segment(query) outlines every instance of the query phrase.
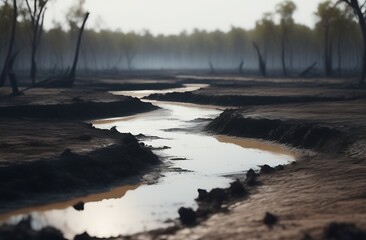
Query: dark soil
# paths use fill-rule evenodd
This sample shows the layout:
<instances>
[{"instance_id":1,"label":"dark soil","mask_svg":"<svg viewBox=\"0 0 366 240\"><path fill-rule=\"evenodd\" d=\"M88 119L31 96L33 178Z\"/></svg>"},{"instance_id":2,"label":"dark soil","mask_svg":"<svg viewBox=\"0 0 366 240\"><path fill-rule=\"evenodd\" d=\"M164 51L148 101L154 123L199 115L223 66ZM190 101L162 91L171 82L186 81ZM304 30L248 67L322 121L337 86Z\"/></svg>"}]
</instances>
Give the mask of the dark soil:
<instances>
[{"instance_id":1,"label":"dark soil","mask_svg":"<svg viewBox=\"0 0 366 240\"><path fill-rule=\"evenodd\" d=\"M198 198L199 207L196 211L184 208L179 209L182 220L188 227L177 225L173 228L140 234L122 239L213 239L285 239L365 239L366 213L365 203L366 199L366 159L366 102L363 98L366 91L347 86L342 89L344 82L327 80L322 82L302 83L300 89L290 80L280 81L280 88L268 87L267 83L272 84L278 80L266 79L259 86L244 84L240 87L229 84L184 94L173 94L169 97L173 101L179 101L209 104L245 106L245 108L226 111L209 125L208 129L215 133L227 134L239 137L260 138L311 151L303 151L297 162L285 167L270 168L264 164L259 175L253 171L243 172L243 177L226 189L200 190ZM191 78L186 81L210 82L205 78ZM216 79L214 84L221 84L221 80ZM167 98L159 95L158 98Z\"/></svg>"},{"instance_id":2,"label":"dark soil","mask_svg":"<svg viewBox=\"0 0 366 240\"><path fill-rule=\"evenodd\" d=\"M116 129L108 130L97 130L90 124L77 122L96 118L119 117L153 110L157 108L149 103L145 103L136 98L117 96L108 93L88 90L68 89L37 89L27 90L24 95L16 97L10 97L5 89L1 89L0 96L0 194L0 213L8 212L15 209L63 200L113 186L130 176L136 176L146 169L159 163L157 156L152 153L150 149L139 144L136 138L128 133L119 133Z\"/></svg>"},{"instance_id":3,"label":"dark soil","mask_svg":"<svg viewBox=\"0 0 366 240\"><path fill-rule=\"evenodd\" d=\"M217 118L210 123L207 127L207 129L216 133L239 136L250 138L256 138L279 142L280 143L300 148L329 151L344 151L354 140L344 132L344 130L322 123L311 122L303 121L260 118L245 117L236 110L226 110Z\"/></svg>"},{"instance_id":4,"label":"dark soil","mask_svg":"<svg viewBox=\"0 0 366 240\"><path fill-rule=\"evenodd\" d=\"M261 105L267 105L289 103L313 102L322 101L338 101L345 100L345 97L321 96L256 96L251 96L229 95L223 95L219 96L215 95L210 96L208 95L199 94L192 92L179 93L178 91L173 93L163 94L153 94L145 98L147 99L165 101L182 102L200 104L207 105L230 106L238 106ZM359 99L356 96L351 99Z\"/></svg>"},{"instance_id":5,"label":"dark soil","mask_svg":"<svg viewBox=\"0 0 366 240\"><path fill-rule=\"evenodd\" d=\"M122 96L118 96L103 92L99 92L86 90L52 89L33 89L25 94L17 97L10 97L6 95L1 96L0 91L0 117L32 118L53 119L66 119L87 120L101 118L116 117L129 115L154 110L158 108L151 104L143 102L136 98Z\"/></svg>"},{"instance_id":6,"label":"dark soil","mask_svg":"<svg viewBox=\"0 0 366 240\"><path fill-rule=\"evenodd\" d=\"M134 137L130 134L122 134L114 131L108 134L108 138L113 139L114 144L107 146L98 148L85 153L75 153L68 148L58 156L30 161L19 161L13 162L9 161L0 168L0 202L1 207L0 211L9 211L15 207L34 204L38 202L42 202L46 199L50 199L50 196L79 194L88 190L104 186L110 186L115 183L126 177L139 174L142 170L159 163L158 159L149 149L142 147ZM107 136L103 130L89 130L95 134L100 131L99 135Z\"/></svg>"}]
</instances>

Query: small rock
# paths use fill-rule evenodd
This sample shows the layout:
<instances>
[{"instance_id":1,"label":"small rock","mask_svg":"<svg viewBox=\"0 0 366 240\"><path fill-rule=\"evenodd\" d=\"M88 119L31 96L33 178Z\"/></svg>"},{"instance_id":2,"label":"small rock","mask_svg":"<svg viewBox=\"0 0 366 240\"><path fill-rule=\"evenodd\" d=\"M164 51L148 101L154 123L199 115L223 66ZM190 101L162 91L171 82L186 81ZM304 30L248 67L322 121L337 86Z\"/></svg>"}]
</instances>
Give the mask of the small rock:
<instances>
[{"instance_id":1,"label":"small rock","mask_svg":"<svg viewBox=\"0 0 366 240\"><path fill-rule=\"evenodd\" d=\"M248 172L246 173L246 177L247 179L252 178L256 178L258 174L252 169L248 170Z\"/></svg>"},{"instance_id":2,"label":"small rock","mask_svg":"<svg viewBox=\"0 0 366 240\"><path fill-rule=\"evenodd\" d=\"M366 238L366 232L358 228L355 224L349 223L332 223L327 227L325 228L324 235L325 239L338 240L365 240Z\"/></svg>"},{"instance_id":3,"label":"small rock","mask_svg":"<svg viewBox=\"0 0 366 240\"><path fill-rule=\"evenodd\" d=\"M65 240L65 238L63 236L62 232L54 228L50 227L46 227L39 231L37 240L51 240L49 239L56 240Z\"/></svg>"},{"instance_id":4,"label":"small rock","mask_svg":"<svg viewBox=\"0 0 366 240\"><path fill-rule=\"evenodd\" d=\"M61 157L69 157L73 155L72 151L69 149L65 149L61 155Z\"/></svg>"},{"instance_id":5,"label":"small rock","mask_svg":"<svg viewBox=\"0 0 366 240\"><path fill-rule=\"evenodd\" d=\"M194 212L192 208L187 208L181 207L178 211L182 224L187 225L192 225L196 223L196 221L197 217L195 212Z\"/></svg>"},{"instance_id":6,"label":"small rock","mask_svg":"<svg viewBox=\"0 0 366 240\"><path fill-rule=\"evenodd\" d=\"M218 188L214 188L216 189L212 189L208 194L208 201L216 201L221 203L228 198L228 194L226 190L224 189Z\"/></svg>"},{"instance_id":7,"label":"small rock","mask_svg":"<svg viewBox=\"0 0 366 240\"><path fill-rule=\"evenodd\" d=\"M281 171L285 169L286 168L282 165L279 165L275 167L276 172L277 171Z\"/></svg>"},{"instance_id":8,"label":"small rock","mask_svg":"<svg viewBox=\"0 0 366 240\"><path fill-rule=\"evenodd\" d=\"M257 177L249 177L251 178L247 178L246 181L247 185L250 186L256 186L258 183L257 179L255 178Z\"/></svg>"},{"instance_id":9,"label":"small rock","mask_svg":"<svg viewBox=\"0 0 366 240\"><path fill-rule=\"evenodd\" d=\"M74 209L78 211L83 211L84 209L84 207L85 203L83 202L79 202L73 206Z\"/></svg>"},{"instance_id":10,"label":"small rock","mask_svg":"<svg viewBox=\"0 0 366 240\"><path fill-rule=\"evenodd\" d=\"M141 133L135 136L137 138L146 138L147 136Z\"/></svg>"},{"instance_id":11,"label":"small rock","mask_svg":"<svg viewBox=\"0 0 366 240\"><path fill-rule=\"evenodd\" d=\"M116 126L113 126L110 130L110 131L119 133L119 131L118 131Z\"/></svg>"},{"instance_id":12,"label":"small rock","mask_svg":"<svg viewBox=\"0 0 366 240\"><path fill-rule=\"evenodd\" d=\"M213 209L209 206L206 204L200 204L196 212L196 216L200 218L204 218L208 216L212 211Z\"/></svg>"},{"instance_id":13,"label":"small rock","mask_svg":"<svg viewBox=\"0 0 366 240\"><path fill-rule=\"evenodd\" d=\"M269 226L275 225L278 221L278 217L268 212L267 211L263 220L264 224L268 225Z\"/></svg>"},{"instance_id":14,"label":"small rock","mask_svg":"<svg viewBox=\"0 0 366 240\"><path fill-rule=\"evenodd\" d=\"M84 233L77 235L74 237L74 240L92 240L92 236L91 238L87 232L84 232Z\"/></svg>"},{"instance_id":15,"label":"small rock","mask_svg":"<svg viewBox=\"0 0 366 240\"><path fill-rule=\"evenodd\" d=\"M202 189L198 189L198 194L199 194L197 199L195 200L199 201L203 201L207 200L208 194L208 192L206 190Z\"/></svg>"},{"instance_id":16,"label":"small rock","mask_svg":"<svg viewBox=\"0 0 366 240\"><path fill-rule=\"evenodd\" d=\"M230 184L230 188L229 188L231 195L236 196L242 196L246 194L246 191L242 183L238 180L236 180L236 181Z\"/></svg>"},{"instance_id":17,"label":"small rock","mask_svg":"<svg viewBox=\"0 0 366 240\"><path fill-rule=\"evenodd\" d=\"M273 172L274 170L274 168L269 166L270 165L265 164L267 165L263 165L261 168L261 173L264 174L269 174Z\"/></svg>"}]
</instances>

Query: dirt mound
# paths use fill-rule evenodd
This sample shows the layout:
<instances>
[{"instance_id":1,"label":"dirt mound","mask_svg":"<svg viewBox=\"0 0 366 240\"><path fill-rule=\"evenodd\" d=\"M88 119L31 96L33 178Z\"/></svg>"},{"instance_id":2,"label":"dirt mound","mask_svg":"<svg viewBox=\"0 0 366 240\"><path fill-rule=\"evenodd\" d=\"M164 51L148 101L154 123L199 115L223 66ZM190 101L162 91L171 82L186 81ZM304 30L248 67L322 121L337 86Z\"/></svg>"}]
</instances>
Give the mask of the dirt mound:
<instances>
[{"instance_id":1,"label":"dirt mound","mask_svg":"<svg viewBox=\"0 0 366 240\"><path fill-rule=\"evenodd\" d=\"M225 134L242 137L256 138L274 141L296 147L326 151L343 151L352 142L345 133L333 127L320 123L316 123L292 120L284 120L261 118L244 117L235 110L226 110L217 118L210 123L207 127L208 130L221 134Z\"/></svg>"},{"instance_id":2,"label":"dirt mound","mask_svg":"<svg viewBox=\"0 0 366 240\"><path fill-rule=\"evenodd\" d=\"M86 102L76 99L74 103L66 104L24 105L1 107L0 110L3 116L10 117L30 117L35 118L58 119L92 119L110 117L121 116L154 110L158 108L151 104L142 102L138 99L129 97L120 101L106 102L93 102L95 101Z\"/></svg>"},{"instance_id":3,"label":"dirt mound","mask_svg":"<svg viewBox=\"0 0 366 240\"><path fill-rule=\"evenodd\" d=\"M97 186L110 185L119 181L124 177L130 176L138 174L141 170L153 165L159 163L159 159L147 148L141 146L136 139L130 134L118 134L120 139L118 143L83 154L73 153L70 149L66 149L59 157L34 161L17 162L0 167L0 202L2 207L8 211L12 208L23 204L23 203L30 204L40 201L47 196L53 195L68 194L78 191L81 192L90 188L96 188Z\"/></svg>"}]
</instances>

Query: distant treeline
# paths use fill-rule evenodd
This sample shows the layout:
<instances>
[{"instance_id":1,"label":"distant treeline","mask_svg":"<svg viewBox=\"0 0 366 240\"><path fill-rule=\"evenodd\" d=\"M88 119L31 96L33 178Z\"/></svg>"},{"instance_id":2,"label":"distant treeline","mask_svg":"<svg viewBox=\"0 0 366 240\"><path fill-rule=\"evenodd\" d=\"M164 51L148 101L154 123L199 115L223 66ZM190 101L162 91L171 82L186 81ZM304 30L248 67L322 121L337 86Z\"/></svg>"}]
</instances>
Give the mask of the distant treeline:
<instances>
[{"instance_id":1,"label":"distant treeline","mask_svg":"<svg viewBox=\"0 0 366 240\"><path fill-rule=\"evenodd\" d=\"M162 35L154 36L147 31L139 34L132 32L128 33L105 30L98 31L90 30L85 31L81 49L78 69L86 71L106 70L111 71L153 69L200 69L210 71L230 70L242 73L260 71L260 64L264 65L265 73L272 74L296 75L313 66L317 73L332 76L340 75L357 74L362 65L362 50L363 46L361 32L352 12L343 5L336 5L328 0L320 4L318 9L314 9L314 15L317 19L317 24L312 28L294 22L292 15L296 10L295 4L289 0L278 5L274 12L264 14L262 18L257 21L254 29L248 30L234 27L228 32L217 31L211 32L196 30L190 33L184 32L178 35L166 36ZM67 17L69 24L68 31L57 24L51 29L40 31L36 55L37 70L60 72L65 71L71 64L74 52L77 31L83 11L82 0ZM15 47L19 54L16 64L15 69L26 71L30 69L32 50L32 26L30 18L25 10L20 9ZM4 61L7 49L12 18L12 4L5 0L0 7L0 65Z\"/></svg>"}]
</instances>

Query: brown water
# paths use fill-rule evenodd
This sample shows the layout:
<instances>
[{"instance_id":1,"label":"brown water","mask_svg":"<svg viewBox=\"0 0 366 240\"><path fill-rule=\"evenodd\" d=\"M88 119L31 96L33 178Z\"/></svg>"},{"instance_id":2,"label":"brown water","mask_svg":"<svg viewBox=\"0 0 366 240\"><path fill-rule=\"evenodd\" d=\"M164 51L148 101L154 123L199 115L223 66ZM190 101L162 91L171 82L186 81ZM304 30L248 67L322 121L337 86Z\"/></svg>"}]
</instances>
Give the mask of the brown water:
<instances>
[{"instance_id":1,"label":"brown water","mask_svg":"<svg viewBox=\"0 0 366 240\"><path fill-rule=\"evenodd\" d=\"M213 136L204 132L202 128L207 123L201 119L214 118L220 114L221 110L189 104L181 104L161 102L153 102L162 109L153 112L141 114L131 117L105 119L93 122L96 127L106 129L116 126L119 132L130 132L136 135L141 133L153 137L142 140L146 144L155 147L169 146L171 148L155 151L169 168L155 185L147 185L123 186L103 194L98 194L58 204L54 204L38 208L26 209L21 212L12 213L10 219L7 215L7 223L16 223L25 217L31 215L33 227L37 229L50 225L62 230L67 238L71 238L75 235L87 231L90 235L98 237L110 237L135 233L147 230L170 226L172 223L166 220L178 218L177 209L182 206L191 207L196 207L194 200L197 196L197 188L211 189L215 187L226 187L233 180L227 176L243 173L251 168L258 169L260 165L267 164L274 166L295 161L293 153L279 146L254 140L233 138L224 136ZM85 201L85 210L81 212L74 210L71 206L80 200ZM138 91L128 94L136 96L146 94ZM190 91L196 86L189 86Z\"/></svg>"}]
</instances>

